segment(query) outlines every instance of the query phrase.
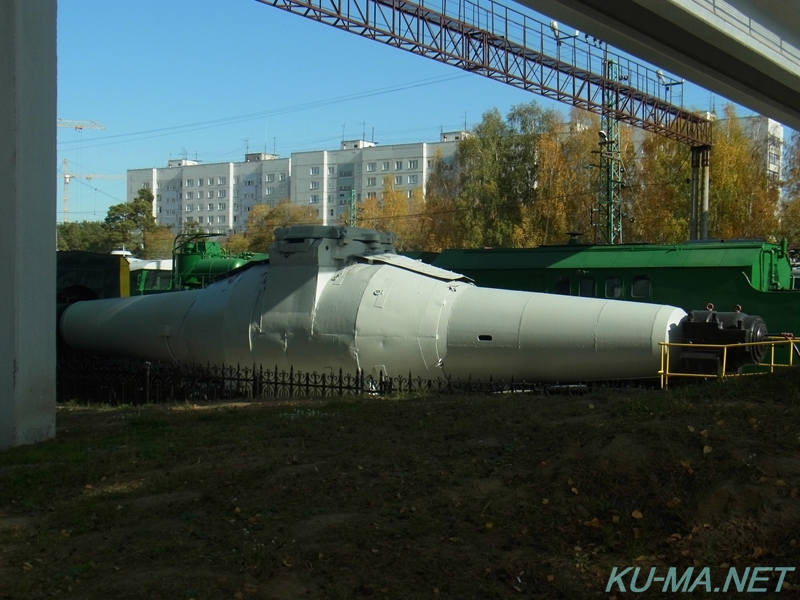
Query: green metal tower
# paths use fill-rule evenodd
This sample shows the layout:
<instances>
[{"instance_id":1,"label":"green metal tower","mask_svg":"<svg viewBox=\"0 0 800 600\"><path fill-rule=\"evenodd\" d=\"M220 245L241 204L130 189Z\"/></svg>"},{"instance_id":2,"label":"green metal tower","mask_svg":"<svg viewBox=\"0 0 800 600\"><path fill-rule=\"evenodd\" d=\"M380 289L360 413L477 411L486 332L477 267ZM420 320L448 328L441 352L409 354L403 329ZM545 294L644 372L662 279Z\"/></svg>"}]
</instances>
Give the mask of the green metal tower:
<instances>
[{"instance_id":1,"label":"green metal tower","mask_svg":"<svg viewBox=\"0 0 800 600\"><path fill-rule=\"evenodd\" d=\"M618 114L619 94L615 83L619 80L618 65L612 60L606 60L606 84L603 90L603 105L605 109L601 116L599 176L598 202L595 217L595 242L602 244L622 244L623 222L621 190L622 186L622 173Z\"/></svg>"},{"instance_id":2,"label":"green metal tower","mask_svg":"<svg viewBox=\"0 0 800 600\"><path fill-rule=\"evenodd\" d=\"M357 190L353 189L350 195L349 204L348 227L356 227L356 191Z\"/></svg>"}]
</instances>

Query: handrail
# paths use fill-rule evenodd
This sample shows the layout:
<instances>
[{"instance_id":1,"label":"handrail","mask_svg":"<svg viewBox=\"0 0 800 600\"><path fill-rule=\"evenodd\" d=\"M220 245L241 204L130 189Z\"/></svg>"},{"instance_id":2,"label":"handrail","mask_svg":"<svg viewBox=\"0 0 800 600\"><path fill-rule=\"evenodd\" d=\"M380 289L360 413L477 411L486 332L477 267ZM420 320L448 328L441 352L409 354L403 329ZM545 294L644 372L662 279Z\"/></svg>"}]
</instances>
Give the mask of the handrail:
<instances>
[{"instance_id":1,"label":"handrail","mask_svg":"<svg viewBox=\"0 0 800 600\"><path fill-rule=\"evenodd\" d=\"M669 377L711 378L722 379L729 377L774 373L775 369L795 366L794 355L796 351L800 357L800 350L797 346L800 340L783 336L772 336L767 341L725 344L710 344L659 342L661 350L659 375L662 390L668 388ZM691 373L674 370L677 365L670 366L671 360L671 351L675 348L709 349L721 351L722 355L721 365L716 374L704 373ZM727 373L728 349L738 349L767 345L769 351L761 363ZM788 351L788 360L784 362L776 362L776 348L787 347Z\"/></svg>"}]
</instances>

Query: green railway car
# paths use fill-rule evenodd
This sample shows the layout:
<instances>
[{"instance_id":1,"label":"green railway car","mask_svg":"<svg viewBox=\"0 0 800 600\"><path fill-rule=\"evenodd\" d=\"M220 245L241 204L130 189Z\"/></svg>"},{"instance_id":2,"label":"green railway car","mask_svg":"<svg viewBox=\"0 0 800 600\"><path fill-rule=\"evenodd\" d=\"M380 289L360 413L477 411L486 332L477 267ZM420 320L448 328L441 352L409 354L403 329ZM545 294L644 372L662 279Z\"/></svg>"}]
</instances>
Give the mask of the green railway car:
<instances>
[{"instance_id":1,"label":"green railway car","mask_svg":"<svg viewBox=\"0 0 800 600\"><path fill-rule=\"evenodd\" d=\"M602 246L573 244L522 249L451 249L443 251L431 261L433 265L464 274L480 286L590 297L606 298L674 305L687 311L705 308L709 304L722 311L741 310L749 314L762 316L772 334L790 332L800 335L800 290L796 290L786 243L776 244L760 241L717 241L666 245L636 244Z\"/></svg>"}]
</instances>

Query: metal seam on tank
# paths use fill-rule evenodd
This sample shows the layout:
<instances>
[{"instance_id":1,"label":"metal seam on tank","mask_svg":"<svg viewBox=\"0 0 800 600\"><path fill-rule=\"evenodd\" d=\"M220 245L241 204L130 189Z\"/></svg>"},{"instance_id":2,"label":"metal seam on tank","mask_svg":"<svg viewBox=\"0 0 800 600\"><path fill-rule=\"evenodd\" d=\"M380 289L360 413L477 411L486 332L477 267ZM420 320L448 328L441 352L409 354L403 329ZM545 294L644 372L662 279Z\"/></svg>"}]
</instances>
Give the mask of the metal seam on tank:
<instances>
[{"instance_id":1,"label":"metal seam on tank","mask_svg":"<svg viewBox=\"0 0 800 600\"><path fill-rule=\"evenodd\" d=\"M519 320L517 327L517 353L520 354L522 353L522 325L525 319L527 309L530 306L534 299L534 297L530 297L525 304L520 312Z\"/></svg>"},{"instance_id":2,"label":"metal seam on tank","mask_svg":"<svg viewBox=\"0 0 800 600\"><path fill-rule=\"evenodd\" d=\"M183 327L197 300L203 294L195 294L194 298L190 304L185 311L178 327L178 330L180 337L183 337ZM167 341L167 347L173 359L176 363L179 362L172 351L171 347ZM187 347L187 351L189 355L194 362L193 353L191 347Z\"/></svg>"},{"instance_id":3,"label":"metal seam on tank","mask_svg":"<svg viewBox=\"0 0 800 600\"><path fill-rule=\"evenodd\" d=\"M605 300L597 314L594 325L592 344L592 347L596 355L600 351L598 346L599 342L599 336L598 332L600 328L600 321L602 317L604 311L611 301Z\"/></svg>"}]
</instances>

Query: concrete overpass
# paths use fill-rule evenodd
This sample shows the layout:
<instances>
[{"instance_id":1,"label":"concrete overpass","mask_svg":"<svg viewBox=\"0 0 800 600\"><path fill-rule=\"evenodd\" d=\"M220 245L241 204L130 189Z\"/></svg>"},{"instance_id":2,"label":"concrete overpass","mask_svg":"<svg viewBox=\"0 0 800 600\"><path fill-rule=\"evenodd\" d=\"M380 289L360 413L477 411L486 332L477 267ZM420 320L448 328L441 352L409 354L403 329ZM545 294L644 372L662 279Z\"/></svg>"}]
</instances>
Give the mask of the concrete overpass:
<instances>
[{"instance_id":1,"label":"concrete overpass","mask_svg":"<svg viewBox=\"0 0 800 600\"><path fill-rule=\"evenodd\" d=\"M522 4L553 19L602 39L615 47L673 73L796 130L800 130L800 3L795 0L516 0Z\"/></svg>"}]
</instances>

